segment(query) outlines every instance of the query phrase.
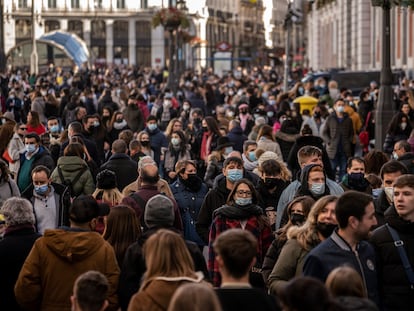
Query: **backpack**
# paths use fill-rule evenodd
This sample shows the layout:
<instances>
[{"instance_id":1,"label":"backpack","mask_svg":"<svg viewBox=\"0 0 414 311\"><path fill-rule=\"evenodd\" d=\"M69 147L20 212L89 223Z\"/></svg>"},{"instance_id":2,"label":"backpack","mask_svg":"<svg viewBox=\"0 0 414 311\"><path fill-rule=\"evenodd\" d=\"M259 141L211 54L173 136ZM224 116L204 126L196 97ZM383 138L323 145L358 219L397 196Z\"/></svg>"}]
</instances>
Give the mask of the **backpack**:
<instances>
[{"instance_id":1,"label":"backpack","mask_svg":"<svg viewBox=\"0 0 414 311\"><path fill-rule=\"evenodd\" d=\"M62 184L68 187L70 193L70 197L73 198L74 198L80 195L80 193L75 193L75 191L73 189L73 185L76 184L85 171L89 168L84 166L74 178L73 180L67 179L64 178L61 168L58 166L57 168L58 174Z\"/></svg>"}]
</instances>

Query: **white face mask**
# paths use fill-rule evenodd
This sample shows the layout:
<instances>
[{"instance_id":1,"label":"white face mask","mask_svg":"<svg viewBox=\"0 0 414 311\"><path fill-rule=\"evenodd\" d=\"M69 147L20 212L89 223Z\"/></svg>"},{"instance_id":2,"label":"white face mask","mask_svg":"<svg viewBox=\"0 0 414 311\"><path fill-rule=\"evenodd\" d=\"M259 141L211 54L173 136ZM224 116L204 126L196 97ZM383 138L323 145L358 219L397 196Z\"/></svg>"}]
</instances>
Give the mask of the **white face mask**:
<instances>
[{"instance_id":1,"label":"white face mask","mask_svg":"<svg viewBox=\"0 0 414 311\"><path fill-rule=\"evenodd\" d=\"M387 198L390 202L393 202L393 198L394 194L393 187L385 187L384 190L385 193Z\"/></svg>"},{"instance_id":2,"label":"white face mask","mask_svg":"<svg viewBox=\"0 0 414 311\"><path fill-rule=\"evenodd\" d=\"M407 123L403 122L402 121L401 125L400 125L402 130L405 130L406 126L407 128Z\"/></svg>"}]
</instances>

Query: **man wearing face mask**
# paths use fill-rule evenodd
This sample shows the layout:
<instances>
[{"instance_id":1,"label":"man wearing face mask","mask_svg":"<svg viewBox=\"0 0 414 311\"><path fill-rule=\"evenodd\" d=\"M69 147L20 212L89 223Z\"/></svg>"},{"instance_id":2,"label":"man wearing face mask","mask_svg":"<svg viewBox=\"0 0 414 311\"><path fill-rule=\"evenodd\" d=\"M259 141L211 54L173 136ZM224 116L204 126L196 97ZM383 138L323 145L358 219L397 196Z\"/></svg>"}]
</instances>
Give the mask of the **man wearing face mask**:
<instances>
[{"instance_id":1,"label":"man wearing face mask","mask_svg":"<svg viewBox=\"0 0 414 311\"><path fill-rule=\"evenodd\" d=\"M385 224L384 216L384 212L389 208L393 201L393 189L394 183L399 176L406 174L408 174L408 171L404 164L400 162L395 160L391 160L383 165L380 172L380 176L382 181L382 186L383 190L379 193L378 198L374 200L375 210L375 214L378 222L378 226Z\"/></svg>"},{"instance_id":2,"label":"man wearing face mask","mask_svg":"<svg viewBox=\"0 0 414 311\"><path fill-rule=\"evenodd\" d=\"M34 168L39 165L46 166L50 170L54 170L55 164L47 149L40 145L40 137L34 133L30 133L25 136L24 140L25 146L26 151L20 155L20 166L17 177L17 183L21 192L25 191L32 183L31 173Z\"/></svg>"},{"instance_id":3,"label":"man wearing face mask","mask_svg":"<svg viewBox=\"0 0 414 311\"><path fill-rule=\"evenodd\" d=\"M326 144L326 148L334 173L339 168L338 179L341 181L346 172L347 159L352 156L352 144L354 136L354 127L351 119L345 112L345 103L343 99L337 99L334 106L335 111L328 117L322 132L322 137Z\"/></svg>"},{"instance_id":4,"label":"man wearing face mask","mask_svg":"<svg viewBox=\"0 0 414 311\"><path fill-rule=\"evenodd\" d=\"M68 212L70 204L70 196L69 189L64 185L52 182L50 177L51 172L46 166L41 165L34 167L31 174L33 182L22 194L22 197L26 198L32 203L36 221L35 223L37 232L43 234L46 229L54 229L60 226L69 225Z\"/></svg>"},{"instance_id":5,"label":"man wearing face mask","mask_svg":"<svg viewBox=\"0 0 414 311\"><path fill-rule=\"evenodd\" d=\"M411 146L406 140L402 140L397 142L394 146L394 150L392 155L395 160L397 160L402 163L407 167L408 171L410 174L414 174L414 153L411 152Z\"/></svg>"},{"instance_id":6,"label":"man wearing face mask","mask_svg":"<svg viewBox=\"0 0 414 311\"><path fill-rule=\"evenodd\" d=\"M260 179L256 188L260 196L259 204L264 210L272 206L276 211L276 202L278 202L281 194L286 187L287 187L288 183L281 179L281 166L275 159L270 159L263 162L260 167L259 170L261 174L261 179Z\"/></svg>"},{"instance_id":7,"label":"man wearing face mask","mask_svg":"<svg viewBox=\"0 0 414 311\"><path fill-rule=\"evenodd\" d=\"M243 163L240 157L228 157L223 164L223 174L225 178L219 180L216 187L210 190L206 195L200 210L196 225L197 232L206 244L208 243L209 230L212 220L212 216L214 211L223 205L224 205L233 187L235 182L243 178Z\"/></svg>"},{"instance_id":8,"label":"man wearing face mask","mask_svg":"<svg viewBox=\"0 0 414 311\"><path fill-rule=\"evenodd\" d=\"M243 145L243 150L242 157L244 165L244 168L246 171L253 172L254 169L257 168L258 164L258 160L256 156L255 152L257 148L257 142L253 140L246 140Z\"/></svg>"},{"instance_id":9,"label":"man wearing face mask","mask_svg":"<svg viewBox=\"0 0 414 311\"><path fill-rule=\"evenodd\" d=\"M311 117L304 121L302 124L301 131L307 123L312 131L312 135L320 137L322 133L321 132L325 123L325 118L323 118L322 113L321 106L317 105L313 108L313 113Z\"/></svg>"},{"instance_id":10,"label":"man wearing face mask","mask_svg":"<svg viewBox=\"0 0 414 311\"><path fill-rule=\"evenodd\" d=\"M168 141L166 137L163 132L158 129L157 120L156 116L150 115L147 120L147 125L145 129L145 130L148 134L150 138L150 142L151 148L154 152L154 160L159 166L161 159L161 149L162 147L167 148L168 146Z\"/></svg>"},{"instance_id":11,"label":"man wearing face mask","mask_svg":"<svg viewBox=\"0 0 414 311\"><path fill-rule=\"evenodd\" d=\"M346 191L353 190L366 193L370 195L372 194L372 188L369 182L365 177L365 170L366 164L364 159L359 157L353 157L348 159L347 166L347 174L343 178L340 184L342 188Z\"/></svg>"},{"instance_id":12,"label":"man wearing face mask","mask_svg":"<svg viewBox=\"0 0 414 311\"><path fill-rule=\"evenodd\" d=\"M175 118L179 115L178 114L177 110L173 107L172 98L172 94L170 93L165 93L163 100L162 106L159 108L156 114L157 119L160 120L159 126L161 131L164 131L168 125L171 119Z\"/></svg>"},{"instance_id":13,"label":"man wearing face mask","mask_svg":"<svg viewBox=\"0 0 414 311\"><path fill-rule=\"evenodd\" d=\"M326 176L322 166L319 164L312 164L305 166L302 170L300 179L301 185L297 191L296 196L300 196L307 195L311 196L315 201L324 196L330 194L330 190L326 183Z\"/></svg>"}]
</instances>

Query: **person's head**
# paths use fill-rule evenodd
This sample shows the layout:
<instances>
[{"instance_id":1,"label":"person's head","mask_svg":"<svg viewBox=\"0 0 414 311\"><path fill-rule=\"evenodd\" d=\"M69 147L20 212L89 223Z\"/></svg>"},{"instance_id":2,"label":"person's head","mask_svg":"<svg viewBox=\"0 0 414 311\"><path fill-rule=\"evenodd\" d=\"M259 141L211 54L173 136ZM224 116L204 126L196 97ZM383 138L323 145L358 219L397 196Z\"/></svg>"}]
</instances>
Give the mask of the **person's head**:
<instances>
[{"instance_id":1,"label":"person's head","mask_svg":"<svg viewBox=\"0 0 414 311\"><path fill-rule=\"evenodd\" d=\"M205 131L213 133L220 136L220 132L218 124L215 118L210 116L206 116L202 121L202 126Z\"/></svg>"},{"instance_id":2,"label":"person's head","mask_svg":"<svg viewBox=\"0 0 414 311\"><path fill-rule=\"evenodd\" d=\"M144 288L148 282L157 277L195 277L194 266L193 260L190 254L183 237L179 234L167 229L160 229L149 237L145 243L143 250L147 269L144 281L142 287Z\"/></svg>"},{"instance_id":3,"label":"person's head","mask_svg":"<svg viewBox=\"0 0 414 311\"><path fill-rule=\"evenodd\" d=\"M409 174L403 175L397 178L394 184L394 196L393 200L395 208L399 216L403 219L410 222L414 222L414 175Z\"/></svg>"},{"instance_id":4,"label":"person's head","mask_svg":"<svg viewBox=\"0 0 414 311\"><path fill-rule=\"evenodd\" d=\"M158 194L149 199L145 207L144 216L144 221L148 228L154 228L159 227L164 228L168 228L173 226L175 220L174 207L173 203L170 198L162 194Z\"/></svg>"},{"instance_id":5,"label":"person's head","mask_svg":"<svg viewBox=\"0 0 414 311\"><path fill-rule=\"evenodd\" d=\"M176 131L182 131L183 129L182 123L178 118L175 118L171 119L166 128L165 133L167 137L170 137L173 132Z\"/></svg>"},{"instance_id":6,"label":"person's head","mask_svg":"<svg viewBox=\"0 0 414 311\"><path fill-rule=\"evenodd\" d=\"M124 140L120 139L116 139L112 144L112 153L115 154L123 154L127 153L127 145Z\"/></svg>"},{"instance_id":7,"label":"person's head","mask_svg":"<svg viewBox=\"0 0 414 311\"><path fill-rule=\"evenodd\" d=\"M403 155L406 153L411 152L411 145L405 140L400 140L394 144L393 155L394 159L398 159Z\"/></svg>"},{"instance_id":8,"label":"person's head","mask_svg":"<svg viewBox=\"0 0 414 311\"><path fill-rule=\"evenodd\" d=\"M35 133L27 133L24 138L25 148L27 153L30 154L34 153L39 147L40 143L40 136Z\"/></svg>"},{"instance_id":9,"label":"person's head","mask_svg":"<svg viewBox=\"0 0 414 311\"><path fill-rule=\"evenodd\" d=\"M97 174L96 179L97 183L95 188L103 190L108 190L117 188L117 180L116 175L114 171L107 169L103 170Z\"/></svg>"},{"instance_id":10,"label":"person's head","mask_svg":"<svg viewBox=\"0 0 414 311\"><path fill-rule=\"evenodd\" d=\"M303 147L299 149L298 154L298 162L301 168L302 168L310 164L318 164L323 166L322 157L322 150L317 147L308 145Z\"/></svg>"},{"instance_id":11,"label":"person's head","mask_svg":"<svg viewBox=\"0 0 414 311\"><path fill-rule=\"evenodd\" d=\"M108 305L107 296L108 298L109 284L107 278L100 272L91 270L80 275L76 280L73 289L73 294L71 297L72 311L102 311L106 309Z\"/></svg>"},{"instance_id":12,"label":"person's head","mask_svg":"<svg viewBox=\"0 0 414 311\"><path fill-rule=\"evenodd\" d=\"M337 222L335 212L336 207L338 198L333 195L328 195L321 198L315 202L310 211L304 225L303 226L304 228L308 227L310 232L317 232L324 238L330 237L329 236L337 226Z\"/></svg>"},{"instance_id":13,"label":"person's head","mask_svg":"<svg viewBox=\"0 0 414 311\"><path fill-rule=\"evenodd\" d=\"M347 191L339 197L336 208L335 213L338 224L340 230L349 230L357 240L367 239L371 230L377 223L374 205L372 196L367 194L355 191Z\"/></svg>"},{"instance_id":14,"label":"person's head","mask_svg":"<svg viewBox=\"0 0 414 311\"><path fill-rule=\"evenodd\" d=\"M271 159L264 161L260 166L260 168L261 178L266 188L270 189L274 189L277 187L282 187L284 183L281 177L282 170L281 165L279 162L273 159Z\"/></svg>"},{"instance_id":15,"label":"person's head","mask_svg":"<svg viewBox=\"0 0 414 311\"><path fill-rule=\"evenodd\" d=\"M318 279L311 277L297 277L287 282L285 286L278 291L278 294L284 311L342 311L343 309L338 305L334 301L324 284Z\"/></svg>"},{"instance_id":16,"label":"person's head","mask_svg":"<svg viewBox=\"0 0 414 311\"><path fill-rule=\"evenodd\" d=\"M35 167L34 168L31 173L33 186L34 186L34 190L37 195L42 196L46 196L50 191L50 186L51 180L50 176L51 174L50 170L46 166L40 165L39 165Z\"/></svg>"},{"instance_id":17,"label":"person's head","mask_svg":"<svg viewBox=\"0 0 414 311\"><path fill-rule=\"evenodd\" d=\"M85 107L79 106L75 108L75 116L77 121L82 121L83 118L87 115L87 111Z\"/></svg>"},{"instance_id":18,"label":"person's head","mask_svg":"<svg viewBox=\"0 0 414 311\"><path fill-rule=\"evenodd\" d=\"M265 125L260 128L257 138L257 142L258 141L262 138L260 137L264 137L266 138L274 141L273 132L273 131L272 127L268 125Z\"/></svg>"},{"instance_id":19,"label":"person's head","mask_svg":"<svg viewBox=\"0 0 414 311\"><path fill-rule=\"evenodd\" d=\"M191 175L195 175L197 172L196 164L194 161L190 160L182 160L178 161L175 167L175 170L179 175L182 179L187 180L190 174Z\"/></svg>"},{"instance_id":20,"label":"person's head","mask_svg":"<svg viewBox=\"0 0 414 311\"><path fill-rule=\"evenodd\" d=\"M243 160L237 157L229 157L227 158L226 158L223 164L223 171L222 169L223 174L226 178L227 181L234 184L237 181L243 178Z\"/></svg>"},{"instance_id":21,"label":"person's head","mask_svg":"<svg viewBox=\"0 0 414 311\"><path fill-rule=\"evenodd\" d=\"M368 174L372 173L378 175L380 175L380 171L382 166L389 161L387 156L384 152L375 150L370 150L364 157L365 162L366 164L366 168L365 173Z\"/></svg>"},{"instance_id":22,"label":"person's head","mask_svg":"<svg viewBox=\"0 0 414 311\"><path fill-rule=\"evenodd\" d=\"M158 169L157 165L153 163L149 163L147 164L142 166L140 170L140 177L143 184L150 185L155 185L157 184L159 180L159 176Z\"/></svg>"},{"instance_id":23,"label":"person's head","mask_svg":"<svg viewBox=\"0 0 414 311\"><path fill-rule=\"evenodd\" d=\"M24 124L20 122L15 123L14 132L18 134L20 137L24 137L24 136L27 132L27 125Z\"/></svg>"},{"instance_id":24,"label":"person's head","mask_svg":"<svg viewBox=\"0 0 414 311\"><path fill-rule=\"evenodd\" d=\"M126 143L127 147L132 140L133 140L134 134L131 129L123 129L118 135L118 139L122 140Z\"/></svg>"},{"instance_id":25,"label":"person's head","mask_svg":"<svg viewBox=\"0 0 414 311\"><path fill-rule=\"evenodd\" d=\"M72 227L79 227L88 228L92 230L95 230L97 219L100 214L100 209L98 204L94 197L90 195L81 195L74 199L69 209L69 219Z\"/></svg>"},{"instance_id":26,"label":"person's head","mask_svg":"<svg viewBox=\"0 0 414 311\"><path fill-rule=\"evenodd\" d=\"M85 158L84 147L82 144L78 143L70 143L65 147L64 152L64 156L77 156L83 159Z\"/></svg>"},{"instance_id":27,"label":"person's head","mask_svg":"<svg viewBox=\"0 0 414 311\"><path fill-rule=\"evenodd\" d=\"M366 298L367 294L365 288L361 275L353 268L349 266L342 266L336 268L330 272L325 282L326 286L330 292L334 297L345 296L350 296L355 297Z\"/></svg>"},{"instance_id":28,"label":"person's head","mask_svg":"<svg viewBox=\"0 0 414 311\"><path fill-rule=\"evenodd\" d=\"M401 112L405 113L404 114L408 116L411 110L411 108L409 104L410 103L403 103L401 106Z\"/></svg>"},{"instance_id":29,"label":"person's head","mask_svg":"<svg viewBox=\"0 0 414 311\"><path fill-rule=\"evenodd\" d=\"M181 150L186 150L186 138L184 134L181 130L177 130L179 131L173 131L171 135L171 144L173 148L178 148Z\"/></svg>"},{"instance_id":30,"label":"person's head","mask_svg":"<svg viewBox=\"0 0 414 311\"><path fill-rule=\"evenodd\" d=\"M366 167L365 161L363 158L359 157L352 157L348 159L347 164L347 173L350 174L356 173L360 173L364 174L365 172L365 165Z\"/></svg>"},{"instance_id":31,"label":"person's head","mask_svg":"<svg viewBox=\"0 0 414 311\"><path fill-rule=\"evenodd\" d=\"M11 197L5 200L0 210L0 214L4 214L3 215L5 219L6 226L32 225L36 224L35 223L35 217L33 211L33 207L30 201L26 199L17 197Z\"/></svg>"},{"instance_id":32,"label":"person's head","mask_svg":"<svg viewBox=\"0 0 414 311\"><path fill-rule=\"evenodd\" d=\"M141 144L144 148L150 148L150 139L149 135L146 131L142 131L137 135L137 139Z\"/></svg>"},{"instance_id":33,"label":"person's head","mask_svg":"<svg viewBox=\"0 0 414 311\"><path fill-rule=\"evenodd\" d=\"M337 114L338 115L342 115L344 113L345 107L345 101L341 98L336 100L334 105L334 109Z\"/></svg>"},{"instance_id":34,"label":"person's head","mask_svg":"<svg viewBox=\"0 0 414 311\"><path fill-rule=\"evenodd\" d=\"M128 247L138 239L140 235L141 231L141 226L140 221L137 217L135 211L131 208L127 206L123 205L118 205L112 207L107 217L105 229L103 234L103 238L109 242L114 249L118 262L121 263L123 262L124 255Z\"/></svg>"},{"instance_id":35,"label":"person's head","mask_svg":"<svg viewBox=\"0 0 414 311\"><path fill-rule=\"evenodd\" d=\"M257 158L255 154L255 152L257 148L257 142L256 142L252 140L246 140L243 144L243 153L247 159L253 162L257 160Z\"/></svg>"},{"instance_id":36,"label":"person's head","mask_svg":"<svg viewBox=\"0 0 414 311\"><path fill-rule=\"evenodd\" d=\"M241 206L245 206L251 204L258 204L258 194L253 185L248 179L243 178L235 182L234 186L229 195L227 200L227 204L231 205L235 204Z\"/></svg>"},{"instance_id":37,"label":"person's head","mask_svg":"<svg viewBox=\"0 0 414 311\"><path fill-rule=\"evenodd\" d=\"M151 115L147 118L147 126L148 130L153 131L155 131L157 128L157 118L155 116Z\"/></svg>"},{"instance_id":38,"label":"person's head","mask_svg":"<svg viewBox=\"0 0 414 311\"><path fill-rule=\"evenodd\" d=\"M85 131L92 131L94 128L95 116L91 115L87 115L83 117L82 122L83 126Z\"/></svg>"},{"instance_id":39,"label":"person's head","mask_svg":"<svg viewBox=\"0 0 414 311\"><path fill-rule=\"evenodd\" d=\"M381 168L380 175L382 180L382 184L385 192L389 201L392 202L393 200L393 188L395 180L400 176L406 174L408 174L408 170L404 164L400 162L395 160L391 160L383 165Z\"/></svg>"},{"instance_id":40,"label":"person's head","mask_svg":"<svg viewBox=\"0 0 414 311\"><path fill-rule=\"evenodd\" d=\"M303 184L307 183L307 187L309 191L312 195L316 197L320 196L324 194L326 190L326 178L324 170L322 166L317 164L311 164L303 168L300 179L302 183L302 188Z\"/></svg>"},{"instance_id":41,"label":"person's head","mask_svg":"<svg viewBox=\"0 0 414 311\"><path fill-rule=\"evenodd\" d=\"M212 287L203 283L188 283L190 284L185 284L179 287L174 293L169 304L168 311L220 311L222 310L220 302L217 295Z\"/></svg>"},{"instance_id":42,"label":"person's head","mask_svg":"<svg viewBox=\"0 0 414 311\"><path fill-rule=\"evenodd\" d=\"M229 276L236 279L240 279L247 276L251 268L256 263L257 240L252 233L246 230L238 229L229 229L219 235L214 242L213 246L216 254L216 257L221 274Z\"/></svg>"},{"instance_id":43,"label":"person's head","mask_svg":"<svg viewBox=\"0 0 414 311\"><path fill-rule=\"evenodd\" d=\"M53 117L49 117L47 121L47 127L50 132L50 133L54 134L58 134L60 132L60 128L59 121L57 117L51 116Z\"/></svg>"},{"instance_id":44,"label":"person's head","mask_svg":"<svg viewBox=\"0 0 414 311\"><path fill-rule=\"evenodd\" d=\"M27 117L27 123L33 127L36 127L40 125L41 124L39 114L38 112L32 110L28 112Z\"/></svg>"},{"instance_id":45,"label":"person's head","mask_svg":"<svg viewBox=\"0 0 414 311\"><path fill-rule=\"evenodd\" d=\"M301 196L296 198L289 203L287 207L288 221L287 226L296 225L302 225L306 220L309 214L311 209L315 202L315 200L309 196Z\"/></svg>"},{"instance_id":46,"label":"person's head","mask_svg":"<svg viewBox=\"0 0 414 311\"><path fill-rule=\"evenodd\" d=\"M81 134L82 130L82 126L80 122L74 121L75 122L71 122L68 127L68 134L69 138L70 138L75 135Z\"/></svg>"}]
</instances>

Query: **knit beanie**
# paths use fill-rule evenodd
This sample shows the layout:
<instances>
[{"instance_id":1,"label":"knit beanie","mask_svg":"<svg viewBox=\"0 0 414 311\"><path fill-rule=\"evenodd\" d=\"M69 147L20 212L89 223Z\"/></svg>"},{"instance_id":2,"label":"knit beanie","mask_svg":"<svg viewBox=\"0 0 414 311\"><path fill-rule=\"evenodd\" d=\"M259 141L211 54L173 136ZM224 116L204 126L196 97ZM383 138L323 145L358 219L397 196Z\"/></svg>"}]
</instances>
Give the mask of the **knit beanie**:
<instances>
[{"instance_id":1,"label":"knit beanie","mask_svg":"<svg viewBox=\"0 0 414 311\"><path fill-rule=\"evenodd\" d=\"M278 161L279 159L276 153L275 153L271 151L267 151L260 155L260 156L258 160L258 165L261 166L266 160L270 160L270 159Z\"/></svg>"},{"instance_id":2,"label":"knit beanie","mask_svg":"<svg viewBox=\"0 0 414 311\"><path fill-rule=\"evenodd\" d=\"M144 221L148 228L157 227L169 227L173 226L175 218L173 202L168 197L164 195L158 194L150 199L147 203L145 208L144 215Z\"/></svg>"},{"instance_id":3,"label":"knit beanie","mask_svg":"<svg viewBox=\"0 0 414 311\"><path fill-rule=\"evenodd\" d=\"M96 178L97 180L97 188L100 189L113 189L117 187L116 175L113 171L106 169L98 173Z\"/></svg>"}]
</instances>

